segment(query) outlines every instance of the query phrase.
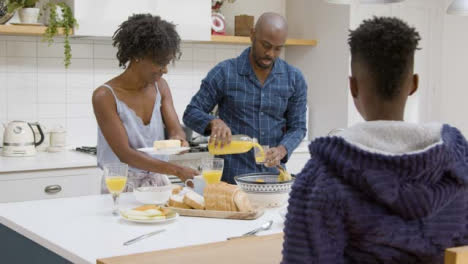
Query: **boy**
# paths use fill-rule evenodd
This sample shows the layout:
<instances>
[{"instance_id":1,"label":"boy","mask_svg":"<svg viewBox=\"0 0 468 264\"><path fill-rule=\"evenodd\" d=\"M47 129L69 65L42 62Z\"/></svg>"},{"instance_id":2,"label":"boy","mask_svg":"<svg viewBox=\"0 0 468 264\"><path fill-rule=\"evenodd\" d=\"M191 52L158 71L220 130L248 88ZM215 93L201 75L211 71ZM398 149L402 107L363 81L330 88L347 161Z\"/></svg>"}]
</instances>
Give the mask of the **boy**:
<instances>
[{"instance_id":1,"label":"boy","mask_svg":"<svg viewBox=\"0 0 468 264\"><path fill-rule=\"evenodd\" d=\"M414 56L420 37L416 30L397 18L375 17L364 22L355 31L351 31L349 41L352 56L351 67L350 88L356 108L367 122L356 125L332 137L320 138L310 144L311 158L303 170L298 176L291 192L285 230L285 238L282 263L438 263L442 264L444 250L449 247L467 244L468 204L468 144L460 132L451 126L439 124L414 124L403 122L403 115L407 98L418 89L418 76L413 73Z\"/></svg>"}]
</instances>

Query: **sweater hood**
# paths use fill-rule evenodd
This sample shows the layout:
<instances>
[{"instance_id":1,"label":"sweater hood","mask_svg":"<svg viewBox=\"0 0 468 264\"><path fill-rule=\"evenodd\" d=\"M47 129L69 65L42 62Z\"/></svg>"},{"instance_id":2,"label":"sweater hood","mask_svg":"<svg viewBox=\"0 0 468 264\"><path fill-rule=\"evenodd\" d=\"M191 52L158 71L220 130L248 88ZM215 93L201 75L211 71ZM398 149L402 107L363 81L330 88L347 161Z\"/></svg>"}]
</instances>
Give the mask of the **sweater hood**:
<instances>
[{"instance_id":1,"label":"sweater hood","mask_svg":"<svg viewBox=\"0 0 468 264\"><path fill-rule=\"evenodd\" d=\"M467 145L465 138L456 128L440 124L429 124L421 125L395 121L373 121L355 125L331 137L320 138L311 143L310 150L312 157L323 163L332 174L370 198L380 203L393 213L409 220L427 217L440 211L468 186Z\"/></svg>"}]
</instances>

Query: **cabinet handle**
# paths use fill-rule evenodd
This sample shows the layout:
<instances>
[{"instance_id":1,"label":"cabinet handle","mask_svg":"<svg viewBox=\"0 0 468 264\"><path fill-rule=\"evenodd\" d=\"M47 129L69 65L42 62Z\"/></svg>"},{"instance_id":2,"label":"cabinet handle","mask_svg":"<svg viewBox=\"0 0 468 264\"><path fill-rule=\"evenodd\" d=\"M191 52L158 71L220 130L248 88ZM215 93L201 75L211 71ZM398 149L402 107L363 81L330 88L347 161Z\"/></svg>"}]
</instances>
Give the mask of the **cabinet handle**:
<instances>
[{"instance_id":1,"label":"cabinet handle","mask_svg":"<svg viewBox=\"0 0 468 264\"><path fill-rule=\"evenodd\" d=\"M45 187L45 192L49 194L53 194L58 193L62 190L62 187L59 185L50 185Z\"/></svg>"}]
</instances>

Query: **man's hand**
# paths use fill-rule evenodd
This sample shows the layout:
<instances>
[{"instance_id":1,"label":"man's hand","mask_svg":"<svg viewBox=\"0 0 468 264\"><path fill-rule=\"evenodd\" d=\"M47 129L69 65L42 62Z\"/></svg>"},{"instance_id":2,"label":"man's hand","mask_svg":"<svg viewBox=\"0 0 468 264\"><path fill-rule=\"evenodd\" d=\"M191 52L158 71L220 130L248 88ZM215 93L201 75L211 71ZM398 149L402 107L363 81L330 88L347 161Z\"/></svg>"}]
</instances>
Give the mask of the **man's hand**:
<instances>
[{"instance_id":1,"label":"man's hand","mask_svg":"<svg viewBox=\"0 0 468 264\"><path fill-rule=\"evenodd\" d=\"M272 167L276 166L280 164L282 159L287 155L287 151L285 147L282 145L277 146L279 147L274 147L269 149L265 154L265 164L263 164L267 167Z\"/></svg>"},{"instance_id":2,"label":"man's hand","mask_svg":"<svg viewBox=\"0 0 468 264\"><path fill-rule=\"evenodd\" d=\"M219 145L221 148L231 142L231 136L232 136L230 128L220 119L215 119L210 122L210 128L211 132L210 139L210 143L214 143L215 148Z\"/></svg>"}]
</instances>

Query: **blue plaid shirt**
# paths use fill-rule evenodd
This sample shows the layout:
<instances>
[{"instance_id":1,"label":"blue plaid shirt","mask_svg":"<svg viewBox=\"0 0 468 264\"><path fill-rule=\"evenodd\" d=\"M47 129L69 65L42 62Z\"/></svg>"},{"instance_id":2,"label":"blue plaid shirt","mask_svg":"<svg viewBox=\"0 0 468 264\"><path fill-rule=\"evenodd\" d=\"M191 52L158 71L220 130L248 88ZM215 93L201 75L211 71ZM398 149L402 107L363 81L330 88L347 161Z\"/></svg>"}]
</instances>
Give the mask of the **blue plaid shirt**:
<instances>
[{"instance_id":1,"label":"blue plaid shirt","mask_svg":"<svg viewBox=\"0 0 468 264\"><path fill-rule=\"evenodd\" d=\"M247 48L239 57L221 62L211 70L202 82L200 89L192 99L184 113L183 120L186 125L200 134L204 134L209 122L217 117L209 114L217 104L218 107L219 118L224 121L231 130L233 135L242 134L258 139L260 145L267 145L275 147L281 144L287 149L288 154L281 162L286 163L293 150L297 147L304 137L306 132L307 85L300 71L278 58L275 62L271 72L263 85L258 80L249 61L250 48ZM244 154L224 155L224 161L223 181L234 183L234 176L247 173L271 171L276 172L275 168L268 168L256 164L253 151Z\"/></svg>"}]
</instances>

